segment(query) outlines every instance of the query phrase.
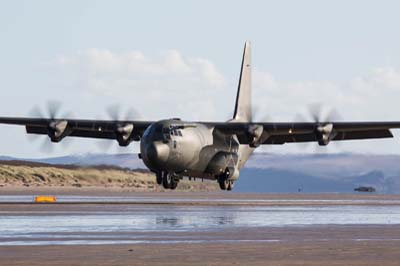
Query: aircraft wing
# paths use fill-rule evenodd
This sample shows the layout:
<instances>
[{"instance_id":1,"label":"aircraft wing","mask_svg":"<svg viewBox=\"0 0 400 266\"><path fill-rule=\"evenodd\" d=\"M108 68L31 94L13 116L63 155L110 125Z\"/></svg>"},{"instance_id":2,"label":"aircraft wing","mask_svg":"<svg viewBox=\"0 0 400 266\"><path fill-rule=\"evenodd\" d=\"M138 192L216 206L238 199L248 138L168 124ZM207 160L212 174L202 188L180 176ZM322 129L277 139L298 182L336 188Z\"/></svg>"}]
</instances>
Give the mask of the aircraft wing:
<instances>
[{"instance_id":1,"label":"aircraft wing","mask_svg":"<svg viewBox=\"0 0 400 266\"><path fill-rule=\"evenodd\" d=\"M390 129L400 128L400 122L330 122L278 123L244 123L240 122L222 123L217 123L213 125L216 129L223 133L236 134L241 144L248 144L255 147L264 144L280 144L302 142L317 142L321 145L326 145L331 141L337 141L363 139L392 138L393 136Z\"/></svg>"},{"instance_id":2,"label":"aircraft wing","mask_svg":"<svg viewBox=\"0 0 400 266\"><path fill-rule=\"evenodd\" d=\"M126 121L104 120L88 120L66 119L21 118L4 117L0 117L0 124L20 125L25 127L28 134L37 134L48 135L53 142L58 142L67 137L79 137L105 139L114 139L118 141L121 146L127 146L131 142L140 140L141 137L146 128L153 122L149 121Z\"/></svg>"}]
</instances>

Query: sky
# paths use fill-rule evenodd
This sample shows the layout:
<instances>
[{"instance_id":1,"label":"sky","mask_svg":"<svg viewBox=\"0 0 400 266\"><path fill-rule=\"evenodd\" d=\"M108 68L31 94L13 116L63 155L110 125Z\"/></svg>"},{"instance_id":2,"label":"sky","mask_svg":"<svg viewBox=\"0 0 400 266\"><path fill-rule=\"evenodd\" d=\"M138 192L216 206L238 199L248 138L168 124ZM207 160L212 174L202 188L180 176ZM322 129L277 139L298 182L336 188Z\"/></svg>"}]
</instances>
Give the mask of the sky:
<instances>
[{"instance_id":1,"label":"sky","mask_svg":"<svg viewBox=\"0 0 400 266\"><path fill-rule=\"evenodd\" d=\"M60 115L76 118L99 119L110 118L106 111L113 105L121 105L121 118L152 120L179 117L185 120L224 121L232 116L244 42L248 40L252 42L253 98L257 120L278 121L309 120L308 109L309 104L320 103L326 116L333 107L344 121L371 121L400 120L400 27L400 1L337 0L333 1L310 0L298 1L281 0L277 1L130 1L0 1L0 116L31 116L37 114L33 109L40 108L45 114L49 101L61 103ZM0 126L0 154L19 157L40 157L104 151L104 141L88 140L77 140L55 145L51 154L42 148L42 139L27 138L23 127ZM396 139L346 142L340 145L333 144L319 152L351 152L400 154L400 138ZM281 153L315 152L315 146L291 144L277 147L266 146L261 150ZM137 152L139 146L135 144L123 149L114 144L107 152ZM400 137L399 132L394 131L395 137Z\"/></svg>"}]
</instances>

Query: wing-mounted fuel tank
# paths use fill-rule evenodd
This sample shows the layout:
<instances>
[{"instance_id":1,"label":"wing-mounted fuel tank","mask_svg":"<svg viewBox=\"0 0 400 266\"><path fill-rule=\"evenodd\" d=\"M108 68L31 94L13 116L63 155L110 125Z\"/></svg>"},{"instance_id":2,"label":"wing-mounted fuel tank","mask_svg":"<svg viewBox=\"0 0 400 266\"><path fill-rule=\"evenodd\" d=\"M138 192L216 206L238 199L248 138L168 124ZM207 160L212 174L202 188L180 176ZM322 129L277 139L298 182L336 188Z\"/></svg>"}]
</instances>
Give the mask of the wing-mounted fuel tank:
<instances>
[{"instance_id":1,"label":"wing-mounted fuel tank","mask_svg":"<svg viewBox=\"0 0 400 266\"><path fill-rule=\"evenodd\" d=\"M238 157L238 153L222 152L223 151L216 153L212 159L210 161L206 169L206 172L215 175L216 177L225 174L227 179L231 179L233 180L237 179L239 175L239 170L237 169Z\"/></svg>"}]
</instances>

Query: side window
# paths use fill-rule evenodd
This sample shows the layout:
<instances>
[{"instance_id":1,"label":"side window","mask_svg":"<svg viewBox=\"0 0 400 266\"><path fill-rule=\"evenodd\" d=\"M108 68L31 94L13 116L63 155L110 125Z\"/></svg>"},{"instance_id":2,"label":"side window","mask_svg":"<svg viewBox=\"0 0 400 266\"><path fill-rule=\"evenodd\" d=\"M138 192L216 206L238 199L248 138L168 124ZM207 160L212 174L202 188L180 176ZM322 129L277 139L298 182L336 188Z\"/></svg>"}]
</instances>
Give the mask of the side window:
<instances>
[{"instance_id":1,"label":"side window","mask_svg":"<svg viewBox=\"0 0 400 266\"><path fill-rule=\"evenodd\" d=\"M182 137L182 133L181 130L173 127L170 127L169 132L170 135L173 136L178 136Z\"/></svg>"}]
</instances>

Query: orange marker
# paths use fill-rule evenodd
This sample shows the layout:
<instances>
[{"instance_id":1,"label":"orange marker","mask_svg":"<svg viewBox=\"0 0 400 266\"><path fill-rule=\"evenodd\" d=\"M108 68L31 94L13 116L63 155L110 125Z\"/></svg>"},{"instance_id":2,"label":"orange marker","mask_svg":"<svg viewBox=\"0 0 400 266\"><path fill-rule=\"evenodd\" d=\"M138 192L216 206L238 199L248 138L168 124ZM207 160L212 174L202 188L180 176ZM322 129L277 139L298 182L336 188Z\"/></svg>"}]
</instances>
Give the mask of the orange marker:
<instances>
[{"instance_id":1,"label":"orange marker","mask_svg":"<svg viewBox=\"0 0 400 266\"><path fill-rule=\"evenodd\" d=\"M34 200L35 203L55 203L56 201L56 197L54 196L36 196Z\"/></svg>"}]
</instances>

